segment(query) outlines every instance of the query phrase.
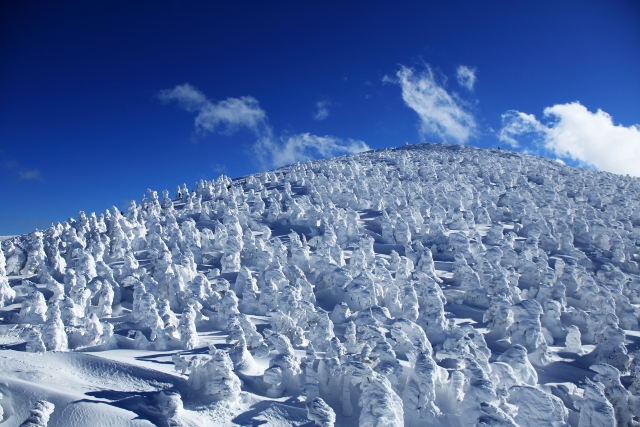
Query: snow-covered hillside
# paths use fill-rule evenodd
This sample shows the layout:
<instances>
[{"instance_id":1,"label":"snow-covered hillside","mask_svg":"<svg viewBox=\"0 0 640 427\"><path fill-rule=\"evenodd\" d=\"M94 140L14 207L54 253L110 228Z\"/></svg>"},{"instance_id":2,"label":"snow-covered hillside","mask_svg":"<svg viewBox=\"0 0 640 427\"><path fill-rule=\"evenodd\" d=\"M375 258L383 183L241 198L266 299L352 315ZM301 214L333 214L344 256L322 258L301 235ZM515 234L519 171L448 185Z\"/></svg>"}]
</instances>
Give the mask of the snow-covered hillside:
<instances>
[{"instance_id":1,"label":"snow-covered hillside","mask_svg":"<svg viewBox=\"0 0 640 427\"><path fill-rule=\"evenodd\" d=\"M150 190L140 204L132 202L127 214L113 208L101 214L84 215L45 230L3 240L0 261L0 420L6 425L87 426L127 425L404 426L632 426L640 412L640 359L635 352L640 342L640 179L567 167L551 160L504 151L435 144L422 144L294 165L232 181L226 177L177 188L176 198Z\"/></svg>"}]
</instances>

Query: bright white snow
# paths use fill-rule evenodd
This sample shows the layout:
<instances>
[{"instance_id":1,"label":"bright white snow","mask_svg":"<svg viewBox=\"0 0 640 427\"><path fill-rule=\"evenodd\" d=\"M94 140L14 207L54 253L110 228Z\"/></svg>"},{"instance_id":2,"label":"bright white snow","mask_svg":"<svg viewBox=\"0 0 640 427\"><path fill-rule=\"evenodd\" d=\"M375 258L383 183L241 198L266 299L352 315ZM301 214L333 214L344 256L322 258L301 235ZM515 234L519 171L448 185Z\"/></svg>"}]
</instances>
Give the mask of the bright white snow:
<instances>
[{"instance_id":1,"label":"bright white snow","mask_svg":"<svg viewBox=\"0 0 640 427\"><path fill-rule=\"evenodd\" d=\"M150 190L140 203L132 202L126 215L114 208L102 214L85 215L31 234L3 239L0 262L0 426L130 425L135 426L265 425L270 426L633 426L640 422L640 325L640 179L568 167L553 161L505 151L427 143L299 164L234 180L225 177L177 187L176 198Z\"/></svg>"}]
</instances>

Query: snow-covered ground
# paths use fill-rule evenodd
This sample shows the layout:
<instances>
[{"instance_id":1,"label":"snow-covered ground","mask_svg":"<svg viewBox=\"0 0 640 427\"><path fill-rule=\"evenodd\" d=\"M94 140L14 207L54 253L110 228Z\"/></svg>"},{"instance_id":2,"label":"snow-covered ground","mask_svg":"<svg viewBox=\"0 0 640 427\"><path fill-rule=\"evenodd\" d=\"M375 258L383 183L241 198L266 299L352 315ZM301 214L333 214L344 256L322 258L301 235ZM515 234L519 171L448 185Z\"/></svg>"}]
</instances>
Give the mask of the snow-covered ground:
<instances>
[{"instance_id":1,"label":"snow-covered ground","mask_svg":"<svg viewBox=\"0 0 640 427\"><path fill-rule=\"evenodd\" d=\"M640 179L567 167L550 160L504 151L438 144L423 144L298 164L234 180L225 177L178 187L175 198L149 190L139 205L133 201L126 215L113 208L102 214L84 215L40 232L3 239L0 256L0 425L99 426L201 426L205 425L288 426L632 426L640 413L640 330Z\"/></svg>"}]
</instances>

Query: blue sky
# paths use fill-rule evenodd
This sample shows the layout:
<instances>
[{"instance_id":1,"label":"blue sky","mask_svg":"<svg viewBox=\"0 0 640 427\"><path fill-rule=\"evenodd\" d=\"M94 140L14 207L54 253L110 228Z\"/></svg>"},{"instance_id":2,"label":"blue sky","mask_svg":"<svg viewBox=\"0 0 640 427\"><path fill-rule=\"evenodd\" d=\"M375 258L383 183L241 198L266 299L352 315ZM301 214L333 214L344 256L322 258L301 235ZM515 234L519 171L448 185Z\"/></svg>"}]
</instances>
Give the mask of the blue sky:
<instances>
[{"instance_id":1,"label":"blue sky","mask_svg":"<svg viewBox=\"0 0 640 427\"><path fill-rule=\"evenodd\" d=\"M0 212L0 235L28 232L77 215L78 210L102 212L113 205L123 210L131 199L140 200L146 188L175 191L175 185L216 177L222 172L233 178L298 159L427 141L442 141L486 147L500 147L563 158L567 163L640 176L640 70L640 3L636 1L437 1L262 2L94 1L38 2L4 1L0 7L0 184L4 190Z\"/></svg>"}]
</instances>

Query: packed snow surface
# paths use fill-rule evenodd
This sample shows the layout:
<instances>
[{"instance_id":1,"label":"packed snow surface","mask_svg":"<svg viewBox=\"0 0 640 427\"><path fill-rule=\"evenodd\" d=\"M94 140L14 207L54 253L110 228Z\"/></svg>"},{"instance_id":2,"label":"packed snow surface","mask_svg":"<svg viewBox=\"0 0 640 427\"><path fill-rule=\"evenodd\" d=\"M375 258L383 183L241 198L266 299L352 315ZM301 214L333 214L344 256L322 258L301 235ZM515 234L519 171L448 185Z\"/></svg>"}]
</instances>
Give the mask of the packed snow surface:
<instances>
[{"instance_id":1,"label":"packed snow surface","mask_svg":"<svg viewBox=\"0 0 640 427\"><path fill-rule=\"evenodd\" d=\"M293 165L233 180L226 177L178 187L175 198L149 190L140 203L132 202L126 215L115 208L100 214L85 215L31 234L3 239L0 254L0 416L1 426L227 426L637 426L640 413L640 330L640 179L569 167L550 160L504 151L438 144L421 144Z\"/></svg>"}]
</instances>

